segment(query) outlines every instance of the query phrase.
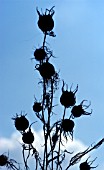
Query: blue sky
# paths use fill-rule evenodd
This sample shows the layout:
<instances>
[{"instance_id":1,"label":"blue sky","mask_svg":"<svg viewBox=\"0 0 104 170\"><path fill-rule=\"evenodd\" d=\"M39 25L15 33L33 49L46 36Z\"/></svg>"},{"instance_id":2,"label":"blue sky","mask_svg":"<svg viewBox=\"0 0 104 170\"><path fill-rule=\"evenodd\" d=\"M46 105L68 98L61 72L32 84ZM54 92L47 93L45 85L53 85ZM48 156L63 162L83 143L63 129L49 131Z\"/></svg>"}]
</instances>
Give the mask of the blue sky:
<instances>
[{"instance_id":1,"label":"blue sky","mask_svg":"<svg viewBox=\"0 0 104 170\"><path fill-rule=\"evenodd\" d=\"M35 63L29 59L33 57L34 49L40 46L43 40L43 35L37 26L38 17L36 11L36 6L40 11L41 7L45 12L45 8L50 8L55 5L55 16L54 14L55 26L54 31L57 37L53 38L46 38L56 58L52 60L57 70L60 70L60 78L65 80L70 89L71 83L75 89L77 83L79 85L79 89L77 93L77 102L78 104L84 99L91 101L91 106L88 110L89 112L92 108L94 113L90 116L84 116L76 121L75 133L74 134L75 138L81 141L84 145L88 146L104 137L104 112L103 114L104 106L104 36L104 0L66 0L61 2L58 0L43 0L0 0L0 18L1 22L0 27L0 139L6 138L8 141L15 132L15 130L11 118L17 113L21 113L21 110L28 114L30 121L35 120L34 114L32 111L32 106L34 99L34 93L37 97L41 94L36 92L40 90L37 84L39 80L39 74L34 69ZM104 153L104 145L91 155L91 159L98 157L94 165L99 164L98 170L101 170L104 164L102 156ZM40 131L40 124L35 125L36 131ZM59 104L59 109L60 115L63 109ZM61 95L60 90L56 94Z\"/></svg>"}]
</instances>

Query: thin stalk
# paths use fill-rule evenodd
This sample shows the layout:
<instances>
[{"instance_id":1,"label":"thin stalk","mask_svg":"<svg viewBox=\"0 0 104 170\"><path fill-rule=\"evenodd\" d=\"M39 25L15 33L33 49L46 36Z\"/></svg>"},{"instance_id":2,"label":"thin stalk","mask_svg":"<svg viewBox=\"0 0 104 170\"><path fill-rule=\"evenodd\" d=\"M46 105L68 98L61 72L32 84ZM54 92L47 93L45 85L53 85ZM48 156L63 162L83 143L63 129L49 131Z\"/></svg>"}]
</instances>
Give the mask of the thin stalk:
<instances>
[{"instance_id":1,"label":"thin stalk","mask_svg":"<svg viewBox=\"0 0 104 170\"><path fill-rule=\"evenodd\" d=\"M53 98L53 80L51 78L51 96L50 109L50 114L52 112L52 108ZM53 154L52 143L51 145L52 157L52 170L53 170Z\"/></svg>"},{"instance_id":2,"label":"thin stalk","mask_svg":"<svg viewBox=\"0 0 104 170\"><path fill-rule=\"evenodd\" d=\"M44 154L45 158L44 156L44 161L45 169L43 170L47 170L48 166L48 158L47 160L48 156L47 145L47 134L45 134L45 143Z\"/></svg>"},{"instance_id":3,"label":"thin stalk","mask_svg":"<svg viewBox=\"0 0 104 170\"><path fill-rule=\"evenodd\" d=\"M25 161L25 156L24 147L22 152L23 156L23 159L25 167L26 170L28 170L27 159Z\"/></svg>"},{"instance_id":4,"label":"thin stalk","mask_svg":"<svg viewBox=\"0 0 104 170\"><path fill-rule=\"evenodd\" d=\"M61 138L62 128L61 126L60 131L59 142L58 155L57 165L57 169L55 170L58 170L59 162L60 154L61 142ZM64 107L64 112L62 122L64 119L66 111L66 107Z\"/></svg>"},{"instance_id":5,"label":"thin stalk","mask_svg":"<svg viewBox=\"0 0 104 170\"><path fill-rule=\"evenodd\" d=\"M45 46L46 36L47 35L45 31L44 35L43 46L43 50Z\"/></svg>"},{"instance_id":6,"label":"thin stalk","mask_svg":"<svg viewBox=\"0 0 104 170\"><path fill-rule=\"evenodd\" d=\"M65 170L66 170L70 169L68 168L74 165L80 161L83 156L84 156L93 150L96 149L102 145L104 141L104 138L102 138L98 143L93 146L90 147L92 148L88 147L85 151L77 153L76 155L72 157L69 164Z\"/></svg>"},{"instance_id":7,"label":"thin stalk","mask_svg":"<svg viewBox=\"0 0 104 170\"><path fill-rule=\"evenodd\" d=\"M64 121L66 111L66 107L64 107L64 110L63 119Z\"/></svg>"},{"instance_id":8,"label":"thin stalk","mask_svg":"<svg viewBox=\"0 0 104 170\"><path fill-rule=\"evenodd\" d=\"M46 139L45 134L45 126L46 126L44 114L44 107L45 99L46 89L45 84L45 80L43 78L43 94L42 107L42 117L44 121L42 122L44 122L43 126L44 136L44 140L46 143L46 140L45 137ZM43 169L45 166L45 150L46 146L45 145L44 152L43 165Z\"/></svg>"},{"instance_id":9,"label":"thin stalk","mask_svg":"<svg viewBox=\"0 0 104 170\"><path fill-rule=\"evenodd\" d=\"M47 129L47 141L49 136L50 140L50 145L52 153L52 170L53 170L53 153L52 146L50 132L51 134L50 127L50 121L52 109L53 97L53 82L51 78L51 96L49 100L48 111L48 116ZM48 160L47 161L48 163ZM47 164L47 166L48 166L48 165Z\"/></svg>"},{"instance_id":10,"label":"thin stalk","mask_svg":"<svg viewBox=\"0 0 104 170\"><path fill-rule=\"evenodd\" d=\"M47 164L47 138L45 133L45 128L46 128L46 122L45 122L45 117L44 117L44 103L45 103L45 96L46 96L46 84L45 84L45 79L43 79L43 103L42 103L42 116L44 121L44 124L43 124L43 131L44 131L44 141L45 141L45 148L44 149L43 169L45 167L45 162ZM46 36L47 34L46 34L46 31L44 35L44 40L43 40L43 50L45 46ZM47 165L46 165L46 168L47 168ZM46 161L45 161L46 160ZM47 169L46 170L47 170Z\"/></svg>"}]
</instances>

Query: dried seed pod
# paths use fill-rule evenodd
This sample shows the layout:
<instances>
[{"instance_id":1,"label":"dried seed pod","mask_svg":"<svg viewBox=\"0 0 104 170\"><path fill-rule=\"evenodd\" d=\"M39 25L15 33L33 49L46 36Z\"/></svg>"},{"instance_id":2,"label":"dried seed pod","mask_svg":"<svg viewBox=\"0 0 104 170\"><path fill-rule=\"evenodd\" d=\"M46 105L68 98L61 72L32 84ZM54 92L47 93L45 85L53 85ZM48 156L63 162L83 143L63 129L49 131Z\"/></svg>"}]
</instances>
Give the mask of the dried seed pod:
<instances>
[{"instance_id":1,"label":"dried seed pod","mask_svg":"<svg viewBox=\"0 0 104 170\"><path fill-rule=\"evenodd\" d=\"M38 48L40 49L36 49L34 52L34 56L37 61L41 61L45 59L46 55L47 55L44 49L42 48Z\"/></svg>"},{"instance_id":2,"label":"dried seed pod","mask_svg":"<svg viewBox=\"0 0 104 170\"><path fill-rule=\"evenodd\" d=\"M94 167L91 167L91 165L96 159L96 158L92 161L90 161L88 162L89 157L86 161L81 163L80 166L80 170L88 170L96 168L98 165Z\"/></svg>"},{"instance_id":3,"label":"dried seed pod","mask_svg":"<svg viewBox=\"0 0 104 170\"><path fill-rule=\"evenodd\" d=\"M8 162L8 157L7 156L2 154L1 156L0 154L0 166L5 166Z\"/></svg>"},{"instance_id":4,"label":"dried seed pod","mask_svg":"<svg viewBox=\"0 0 104 170\"><path fill-rule=\"evenodd\" d=\"M68 93L68 91L64 91L61 96L60 98L60 102L63 106L67 108L73 106L75 104L76 100L74 93L69 91Z\"/></svg>"},{"instance_id":5,"label":"dried seed pod","mask_svg":"<svg viewBox=\"0 0 104 170\"><path fill-rule=\"evenodd\" d=\"M87 112L83 109L87 109L91 104L91 103L88 105L83 105L83 102L86 100L84 100L79 104L81 105L74 106L71 111L72 115L71 114L72 118L76 118L81 116L82 115L91 115L92 114L92 110L91 112Z\"/></svg>"},{"instance_id":6,"label":"dried seed pod","mask_svg":"<svg viewBox=\"0 0 104 170\"><path fill-rule=\"evenodd\" d=\"M11 118L15 121L15 126L18 131L25 131L29 126L29 122L25 116L25 115L18 116L17 113L15 118Z\"/></svg>"},{"instance_id":7,"label":"dried seed pod","mask_svg":"<svg viewBox=\"0 0 104 170\"><path fill-rule=\"evenodd\" d=\"M72 141L73 139L73 133L74 125L75 125L73 120L68 119L64 119L63 121L62 119L61 129L62 127L63 135L66 139L67 141L67 136L71 136Z\"/></svg>"},{"instance_id":8,"label":"dried seed pod","mask_svg":"<svg viewBox=\"0 0 104 170\"><path fill-rule=\"evenodd\" d=\"M81 106L82 105L76 105L78 106L74 106L71 111L72 115L73 118L78 117L79 117L83 114L83 110Z\"/></svg>"},{"instance_id":9,"label":"dried seed pod","mask_svg":"<svg viewBox=\"0 0 104 170\"><path fill-rule=\"evenodd\" d=\"M5 169L14 169L12 170L17 169L15 170L20 169L20 168L16 166L16 163L19 167L19 164L13 159L9 159L9 157L3 154L1 155L0 156L0 166L4 168L5 166Z\"/></svg>"},{"instance_id":10,"label":"dried seed pod","mask_svg":"<svg viewBox=\"0 0 104 170\"><path fill-rule=\"evenodd\" d=\"M42 106L40 102L34 102L33 109L34 112L40 112L42 110Z\"/></svg>"},{"instance_id":11,"label":"dried seed pod","mask_svg":"<svg viewBox=\"0 0 104 170\"><path fill-rule=\"evenodd\" d=\"M72 132L74 127L74 123L73 120L68 119L64 119L62 122L62 128L64 132Z\"/></svg>"},{"instance_id":12,"label":"dried seed pod","mask_svg":"<svg viewBox=\"0 0 104 170\"><path fill-rule=\"evenodd\" d=\"M91 168L89 167L91 166L86 163L88 162L84 162L80 164L80 170L90 170Z\"/></svg>"},{"instance_id":13,"label":"dried seed pod","mask_svg":"<svg viewBox=\"0 0 104 170\"><path fill-rule=\"evenodd\" d=\"M55 74L55 70L53 65L51 63L47 62L44 63L37 68L37 69L40 73L41 76L45 79L51 79L51 77Z\"/></svg>"},{"instance_id":14,"label":"dried seed pod","mask_svg":"<svg viewBox=\"0 0 104 170\"><path fill-rule=\"evenodd\" d=\"M50 10L46 10L46 11L45 14L40 14L40 12L39 12L37 8L37 10L38 16L39 14L38 26L41 30L42 31L46 33L47 31L51 31L53 29L54 25L54 21L52 17L54 13L53 8L53 6ZM47 15L46 13L47 11L48 13Z\"/></svg>"},{"instance_id":15,"label":"dried seed pod","mask_svg":"<svg viewBox=\"0 0 104 170\"><path fill-rule=\"evenodd\" d=\"M39 17L38 24L39 28L44 32L51 31L52 30L54 26L54 22L51 15L40 15Z\"/></svg>"},{"instance_id":16,"label":"dried seed pod","mask_svg":"<svg viewBox=\"0 0 104 170\"><path fill-rule=\"evenodd\" d=\"M64 107L68 108L74 106L76 102L76 98L75 93L76 93L78 89L78 84L75 90L73 91L72 92L70 87L70 91L66 90L64 90L64 81L63 83L62 90L62 94L60 98L60 102Z\"/></svg>"},{"instance_id":17,"label":"dried seed pod","mask_svg":"<svg viewBox=\"0 0 104 170\"><path fill-rule=\"evenodd\" d=\"M28 130L30 131L28 131L24 133L23 132L22 139L25 144L32 144L34 141L34 136L32 132L31 133L31 129Z\"/></svg>"}]
</instances>

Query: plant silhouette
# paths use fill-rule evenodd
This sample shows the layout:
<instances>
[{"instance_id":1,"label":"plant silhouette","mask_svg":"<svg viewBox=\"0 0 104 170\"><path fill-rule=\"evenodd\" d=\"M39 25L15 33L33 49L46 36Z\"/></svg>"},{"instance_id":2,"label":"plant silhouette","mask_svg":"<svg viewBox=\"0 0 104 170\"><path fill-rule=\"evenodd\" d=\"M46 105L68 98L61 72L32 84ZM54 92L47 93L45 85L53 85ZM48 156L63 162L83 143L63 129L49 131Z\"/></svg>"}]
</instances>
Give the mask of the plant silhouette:
<instances>
[{"instance_id":1,"label":"plant silhouette","mask_svg":"<svg viewBox=\"0 0 104 170\"><path fill-rule=\"evenodd\" d=\"M64 137L66 142L69 140L74 140L74 130L75 124L74 119L79 118L83 115L92 115L92 109L90 113L85 110L90 107L91 104L85 105L86 100L82 100L82 102L78 105L76 105L76 97L78 90L78 84L73 91L72 85L68 91L68 86L64 80L59 79L59 74L54 66L50 61L51 58L54 57L52 52L46 44L46 40L47 36L54 38L55 34L53 30L54 28L54 21L53 16L55 12L54 6L50 9L45 9L45 13L41 13L38 9L36 9L38 17L38 21L37 23L39 28L43 34L43 41L42 45L34 51L35 69L39 74L41 78L40 82L42 89L41 99L38 101L36 97L32 108L34 113L37 118L41 123L43 128L42 128L44 139L44 146L42 146L44 152L43 153L42 158L36 146L34 146L34 142L35 138L34 134L32 130L32 126L34 122L30 123L26 116L21 113L20 115L16 114L16 116L12 118L14 122L15 128L21 133L22 139L22 153L24 165L25 170L29 169L28 159L32 156L34 157L35 165L34 169L37 170L41 169L42 170L68 170L72 166L80 162L79 168L81 170L90 170L91 168L95 168L98 166L91 166L94 161L88 161L88 158L85 162L81 162L82 156L83 157L93 150L96 149L102 145L104 141L104 138L100 140L96 145L92 145L82 152L80 152L71 157L66 166L67 167L63 167L63 164L67 155L71 155L73 153L68 150L62 150L61 147L63 143L62 137ZM54 97L55 93L59 87L59 82L62 82L61 96L59 97L60 103L63 107L63 115L58 120L52 121L52 117L55 116L53 109L56 105L54 105ZM20 170L21 168L19 164L13 159L9 159L9 155L3 154L0 157L0 167L7 167L7 169ZM70 113L69 117L66 116L66 110L69 109Z\"/></svg>"}]
</instances>

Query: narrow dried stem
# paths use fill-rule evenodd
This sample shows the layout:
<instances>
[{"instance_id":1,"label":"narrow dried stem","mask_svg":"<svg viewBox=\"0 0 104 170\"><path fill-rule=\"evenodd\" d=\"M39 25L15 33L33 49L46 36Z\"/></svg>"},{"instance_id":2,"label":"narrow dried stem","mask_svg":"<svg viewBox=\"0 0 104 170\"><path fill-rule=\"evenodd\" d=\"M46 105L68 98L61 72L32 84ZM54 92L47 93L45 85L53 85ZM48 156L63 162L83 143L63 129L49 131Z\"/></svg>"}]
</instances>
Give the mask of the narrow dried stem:
<instances>
[{"instance_id":1,"label":"narrow dried stem","mask_svg":"<svg viewBox=\"0 0 104 170\"><path fill-rule=\"evenodd\" d=\"M46 35L47 35L45 31L44 36L43 44L43 48L44 50L46 39Z\"/></svg>"},{"instance_id":2,"label":"narrow dried stem","mask_svg":"<svg viewBox=\"0 0 104 170\"><path fill-rule=\"evenodd\" d=\"M44 152L43 165L43 169L45 166L45 161L46 149L45 151L46 147L46 143L45 130L46 125L45 120L44 113L44 109L45 97L46 93L45 80L43 78L43 94L42 107L42 116L44 121L42 122L44 122L43 126L44 136L45 145Z\"/></svg>"},{"instance_id":3,"label":"narrow dried stem","mask_svg":"<svg viewBox=\"0 0 104 170\"><path fill-rule=\"evenodd\" d=\"M24 164L25 165L25 169L28 170L27 159L25 161L25 157L24 146L23 148L23 152L22 150Z\"/></svg>"},{"instance_id":4,"label":"narrow dried stem","mask_svg":"<svg viewBox=\"0 0 104 170\"><path fill-rule=\"evenodd\" d=\"M62 131L62 127L60 127L60 130L59 141L58 154L57 167L57 169L55 170L58 170L59 164L59 160L60 162L59 157L60 159L60 154L61 142L61 137ZM64 107L64 112L62 122L64 119L66 111L66 107Z\"/></svg>"},{"instance_id":5,"label":"narrow dried stem","mask_svg":"<svg viewBox=\"0 0 104 170\"><path fill-rule=\"evenodd\" d=\"M76 155L72 157L68 166L65 170L67 170L72 166L78 163L81 159L81 158L93 150L96 149L102 145L104 141L104 137L103 139L101 139L98 143L93 146L90 147L92 148L88 147L85 151L77 153Z\"/></svg>"},{"instance_id":6,"label":"narrow dried stem","mask_svg":"<svg viewBox=\"0 0 104 170\"><path fill-rule=\"evenodd\" d=\"M51 96L50 109L50 113L52 111L52 107L53 99L53 82L51 78ZM53 153L52 144L51 142L51 146L52 156L52 170L53 170Z\"/></svg>"}]
</instances>

